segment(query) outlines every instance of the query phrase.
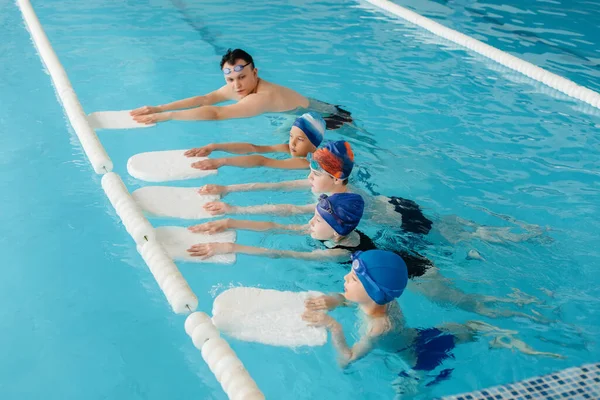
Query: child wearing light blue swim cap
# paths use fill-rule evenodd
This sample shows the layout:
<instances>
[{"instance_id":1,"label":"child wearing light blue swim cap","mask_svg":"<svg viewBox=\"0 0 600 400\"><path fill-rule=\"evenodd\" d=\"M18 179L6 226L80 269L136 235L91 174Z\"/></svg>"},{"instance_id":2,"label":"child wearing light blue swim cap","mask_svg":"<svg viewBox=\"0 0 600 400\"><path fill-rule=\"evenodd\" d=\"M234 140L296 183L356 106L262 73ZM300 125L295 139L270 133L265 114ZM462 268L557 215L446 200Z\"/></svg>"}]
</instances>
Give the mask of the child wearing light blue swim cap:
<instances>
[{"instance_id":1,"label":"child wearing light blue swim cap","mask_svg":"<svg viewBox=\"0 0 600 400\"><path fill-rule=\"evenodd\" d=\"M396 299L401 296L408 284L408 272L406 264L400 256L390 251L376 250L352 253L352 269L344 278L344 292L333 295L310 298L305 302L306 310L302 317L309 325L326 327L331 333L332 341L342 367L361 358L377 347L397 354L412 367L411 373L401 372L398 376L414 379L422 384L424 376L438 367L448 358L453 357L452 351L456 345L476 340L477 334L490 335L500 337L505 341L492 343L498 347L515 348L527 354L554 357L562 357L557 354L538 352L513 336L516 332L503 330L479 321L468 321L464 324L450 323L434 328L418 329L406 327L402 312ZM325 312L339 306L355 304L366 323L363 336L351 347L347 344L341 324Z\"/></svg>"},{"instance_id":2,"label":"child wearing light blue swim cap","mask_svg":"<svg viewBox=\"0 0 600 400\"><path fill-rule=\"evenodd\" d=\"M281 160L266 157L259 155L250 155L233 157L213 158L203 160L190 164L194 168L204 170L218 169L223 166L230 166L246 168L257 167L263 167L283 169L309 169L310 165L307 156L316 151L323 139L326 128L326 123L318 113L310 112L302 115L296 119L291 128L288 143L272 145L257 145L249 143L213 143L197 148L191 149L185 152L185 157L206 157L215 151L221 151L238 154L259 153L288 153L292 158Z\"/></svg>"}]
</instances>

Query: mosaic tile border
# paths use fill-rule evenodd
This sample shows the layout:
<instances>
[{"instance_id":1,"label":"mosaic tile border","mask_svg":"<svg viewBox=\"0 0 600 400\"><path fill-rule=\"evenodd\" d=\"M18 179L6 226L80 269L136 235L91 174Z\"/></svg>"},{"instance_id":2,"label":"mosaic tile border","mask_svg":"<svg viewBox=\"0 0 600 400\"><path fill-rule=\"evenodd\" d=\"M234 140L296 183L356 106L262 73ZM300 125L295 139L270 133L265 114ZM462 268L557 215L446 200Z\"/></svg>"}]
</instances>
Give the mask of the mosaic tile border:
<instances>
[{"instance_id":1,"label":"mosaic tile border","mask_svg":"<svg viewBox=\"0 0 600 400\"><path fill-rule=\"evenodd\" d=\"M567 369L551 374L527 379L517 383L498 386L479 391L444 397L440 400L526 400L533 399L537 400L580 399L600 399L600 362Z\"/></svg>"}]
</instances>

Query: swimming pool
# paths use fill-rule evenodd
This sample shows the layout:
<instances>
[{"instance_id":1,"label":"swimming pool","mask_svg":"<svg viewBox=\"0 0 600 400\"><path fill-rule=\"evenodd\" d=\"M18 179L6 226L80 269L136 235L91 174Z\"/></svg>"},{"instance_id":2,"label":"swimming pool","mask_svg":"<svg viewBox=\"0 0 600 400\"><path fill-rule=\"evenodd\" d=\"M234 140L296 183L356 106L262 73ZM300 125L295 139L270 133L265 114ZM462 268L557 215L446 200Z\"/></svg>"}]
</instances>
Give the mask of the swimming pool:
<instances>
[{"instance_id":1,"label":"swimming pool","mask_svg":"<svg viewBox=\"0 0 600 400\"><path fill-rule=\"evenodd\" d=\"M504 350L488 351L486 340L459 347L446 366L454 369L451 379L434 387L433 395L444 395L518 379L596 360L597 264L597 195L598 116L579 113L572 103L541 94L538 85L511 80L514 75L451 46L387 16L356 7L357 3L269 3L239 4L224 11L220 3L151 2L144 8L133 2L33 4L87 112L161 102L211 90L222 78L216 66L221 49L231 44L249 49L265 79L287 84L307 95L351 109L361 130L329 132L328 138L348 138L357 151L359 185L390 195L399 195L417 200L431 216L457 215L488 225L508 224L493 212L551 228L552 243L492 245L476 241L451 245L436 237L426 254L467 292L506 296L514 286L547 302L538 310L562 321L548 326L517 319L487 321L517 331L537 349L565 353L567 361L534 358ZM8 39L2 45L2 105L2 187L2 241L6 256L2 292L4 307L0 392L3 398L184 398L226 398L182 329L183 318L172 314L125 231L121 228L63 115L16 8L8 2L1 17ZM293 350L229 341L268 398L392 398L392 381L403 364L376 354L341 373L335 364L331 347ZM170 123L139 132L101 132L100 137L115 164L115 171L126 177L126 158L141 151L185 148L223 137L267 143L286 139L287 120L277 116L213 123ZM209 310L213 297L224 287L239 284L291 290L336 290L340 284L338 268L286 260L262 260L240 256L235 266L179 264L199 298L201 310ZM446 321L465 321L479 316L437 306L409 292L400 301L411 326L427 327ZM300 177L301 173L224 169L206 182L239 182ZM308 249L309 243L305 238L241 233L237 242ZM227 201L239 204L309 200L309 196L296 193L268 193L260 196L231 195ZM484 255L486 263L465 260L466 252L474 247ZM579 83L593 87L594 70L589 68ZM353 320L351 313L337 314L349 329ZM578 49L593 60L594 50L582 44ZM145 184L128 177L130 191ZM157 226L181 221L153 220ZM578 72L586 68L570 64L567 68ZM197 187L199 181L182 183Z\"/></svg>"}]
</instances>

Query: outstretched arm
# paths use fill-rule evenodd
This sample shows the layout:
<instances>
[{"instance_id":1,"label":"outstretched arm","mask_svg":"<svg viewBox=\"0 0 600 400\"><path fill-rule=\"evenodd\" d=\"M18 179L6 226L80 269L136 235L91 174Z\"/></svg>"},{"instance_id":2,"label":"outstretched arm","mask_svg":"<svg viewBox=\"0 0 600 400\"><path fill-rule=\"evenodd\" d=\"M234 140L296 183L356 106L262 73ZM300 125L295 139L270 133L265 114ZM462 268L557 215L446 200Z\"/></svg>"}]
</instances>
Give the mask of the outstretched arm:
<instances>
[{"instance_id":1,"label":"outstretched arm","mask_svg":"<svg viewBox=\"0 0 600 400\"><path fill-rule=\"evenodd\" d=\"M234 229L256 231L278 230L299 232L307 230L307 225L295 225L291 224L287 225L272 222L241 220L231 219L223 219L216 221L212 221L189 227L189 230L196 233L202 232L210 234L218 233L228 229Z\"/></svg>"},{"instance_id":2,"label":"outstretched arm","mask_svg":"<svg viewBox=\"0 0 600 400\"><path fill-rule=\"evenodd\" d=\"M144 122L145 118L143 116L160 113L173 110L192 108L216 104L228 100L227 95L227 86L224 86L219 89L202 96L195 96L158 106L144 106L131 111L131 115L139 122Z\"/></svg>"},{"instance_id":3,"label":"outstretched arm","mask_svg":"<svg viewBox=\"0 0 600 400\"><path fill-rule=\"evenodd\" d=\"M310 182L306 179L299 180L287 181L268 183L257 183L237 184L224 186L212 184L205 185L199 189L198 193L203 194L219 194L224 195L228 193L235 192L255 191L266 190L290 190L305 189L310 187Z\"/></svg>"},{"instance_id":4,"label":"outstretched arm","mask_svg":"<svg viewBox=\"0 0 600 400\"><path fill-rule=\"evenodd\" d=\"M264 214L287 215L310 214L314 211L316 204L310 204L302 206L287 204L278 204L274 205L270 204L263 205L242 207L238 206L232 206L223 202L216 201L214 202L209 202L204 205L204 209L208 211L211 215L232 214Z\"/></svg>"},{"instance_id":5,"label":"outstretched arm","mask_svg":"<svg viewBox=\"0 0 600 400\"><path fill-rule=\"evenodd\" d=\"M280 152L289 154L289 147L287 144L265 145L255 145L251 143L235 143L212 143L205 146L191 149L185 152L184 155L188 157L204 157L209 155L214 151L222 151L237 154L260 153Z\"/></svg>"},{"instance_id":6,"label":"outstretched arm","mask_svg":"<svg viewBox=\"0 0 600 400\"><path fill-rule=\"evenodd\" d=\"M185 120L189 121L200 120L221 120L237 118L247 118L271 111L270 97L263 94L250 94L235 104L224 106L216 106L210 105L202 106L185 110L163 112L134 117L139 122L148 124L170 120Z\"/></svg>"},{"instance_id":7,"label":"outstretched arm","mask_svg":"<svg viewBox=\"0 0 600 400\"><path fill-rule=\"evenodd\" d=\"M234 243L207 243L205 244L197 244L188 249L191 256L196 256L203 259L211 257L218 254L238 253L275 258L293 258L311 261L326 260L330 260L335 261L340 260L344 260L348 258L348 252L345 250L337 249L317 250L310 252L303 252L271 249L241 245Z\"/></svg>"},{"instance_id":8,"label":"outstretched arm","mask_svg":"<svg viewBox=\"0 0 600 400\"><path fill-rule=\"evenodd\" d=\"M244 156L220 158L202 160L191 164L192 167L203 170L217 169L223 166L231 166L245 168L260 167L264 167L282 169L309 169L309 164L307 160L302 158L293 158L282 160L273 159L259 155L247 155L249 156Z\"/></svg>"}]
</instances>

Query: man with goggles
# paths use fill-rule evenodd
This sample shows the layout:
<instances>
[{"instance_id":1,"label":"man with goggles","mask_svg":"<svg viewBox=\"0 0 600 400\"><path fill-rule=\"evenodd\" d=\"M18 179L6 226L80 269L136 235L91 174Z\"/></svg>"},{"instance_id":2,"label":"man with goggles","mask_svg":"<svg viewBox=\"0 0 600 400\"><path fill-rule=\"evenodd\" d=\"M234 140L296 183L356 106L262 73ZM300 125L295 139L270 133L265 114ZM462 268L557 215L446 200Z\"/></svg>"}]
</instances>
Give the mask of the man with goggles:
<instances>
[{"instance_id":1,"label":"man with goggles","mask_svg":"<svg viewBox=\"0 0 600 400\"><path fill-rule=\"evenodd\" d=\"M148 124L171 120L220 120L236 118L246 118L269 112L284 112L309 107L309 99L290 89L267 81L258 77L258 71L251 56L242 49L229 50L222 58L220 65L225 78L226 84L219 89L203 96L196 96L159 106L145 106L131 111L131 115L138 122ZM214 105L230 100L236 101L235 105L217 106Z\"/></svg>"}]
</instances>

